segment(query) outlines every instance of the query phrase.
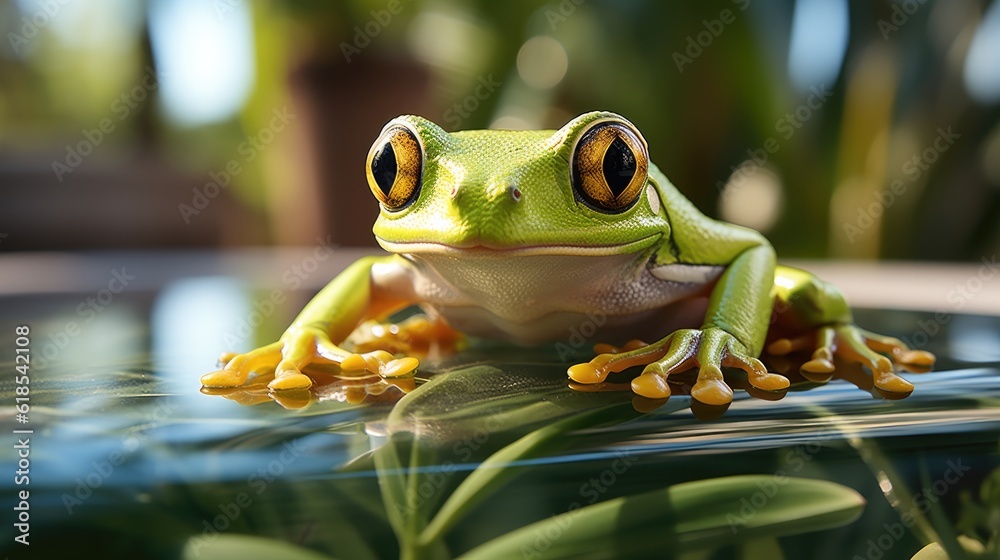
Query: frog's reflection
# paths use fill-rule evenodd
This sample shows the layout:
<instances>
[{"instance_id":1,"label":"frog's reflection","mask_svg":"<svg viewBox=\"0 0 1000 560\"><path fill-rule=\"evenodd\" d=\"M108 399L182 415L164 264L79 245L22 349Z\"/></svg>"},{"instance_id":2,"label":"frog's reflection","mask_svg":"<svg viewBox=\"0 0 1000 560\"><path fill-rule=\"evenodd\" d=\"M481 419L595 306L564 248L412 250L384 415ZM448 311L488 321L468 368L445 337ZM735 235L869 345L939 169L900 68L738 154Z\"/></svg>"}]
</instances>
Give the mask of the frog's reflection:
<instances>
[{"instance_id":1,"label":"frog's reflection","mask_svg":"<svg viewBox=\"0 0 1000 560\"><path fill-rule=\"evenodd\" d=\"M256 376L240 387L232 388L217 388L201 387L202 394L221 396L247 406L253 406L272 401L287 409L301 409L313 402L336 401L352 404L392 404L416 388L417 380L414 376L388 379L371 374L357 375L346 375L334 368L310 367L308 373L315 383L309 389L289 391L274 391L268 388L268 383L275 378L273 371Z\"/></svg>"}]
</instances>

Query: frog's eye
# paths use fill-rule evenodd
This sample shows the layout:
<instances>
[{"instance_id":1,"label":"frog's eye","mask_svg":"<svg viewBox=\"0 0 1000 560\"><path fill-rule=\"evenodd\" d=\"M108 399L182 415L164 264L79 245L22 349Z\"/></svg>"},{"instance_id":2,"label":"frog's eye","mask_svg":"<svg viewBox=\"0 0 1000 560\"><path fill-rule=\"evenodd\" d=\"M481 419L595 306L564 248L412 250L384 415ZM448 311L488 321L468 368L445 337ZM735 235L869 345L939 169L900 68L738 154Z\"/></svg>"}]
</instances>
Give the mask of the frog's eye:
<instances>
[{"instance_id":1,"label":"frog's eye","mask_svg":"<svg viewBox=\"0 0 1000 560\"><path fill-rule=\"evenodd\" d=\"M398 125L386 129L373 145L368 155L366 172L369 185L376 198L387 208L391 210L401 209L414 200L418 192L421 178L422 158L421 146L413 132L404 126Z\"/></svg>"},{"instance_id":2,"label":"frog's eye","mask_svg":"<svg viewBox=\"0 0 1000 560\"><path fill-rule=\"evenodd\" d=\"M576 146L571 164L573 186L583 199L597 208L613 212L623 211L633 205L641 193L647 179L648 161L645 145L636 132L622 122L602 122L595 125L582 136Z\"/></svg>"}]
</instances>

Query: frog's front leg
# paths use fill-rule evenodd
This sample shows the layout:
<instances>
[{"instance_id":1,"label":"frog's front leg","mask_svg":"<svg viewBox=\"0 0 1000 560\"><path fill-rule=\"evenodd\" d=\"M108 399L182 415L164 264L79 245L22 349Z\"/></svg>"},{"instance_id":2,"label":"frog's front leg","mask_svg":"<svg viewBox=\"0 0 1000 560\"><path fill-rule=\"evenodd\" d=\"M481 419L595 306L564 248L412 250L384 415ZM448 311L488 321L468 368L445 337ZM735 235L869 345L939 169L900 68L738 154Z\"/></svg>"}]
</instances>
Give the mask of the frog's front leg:
<instances>
[{"instance_id":1,"label":"frog's front leg","mask_svg":"<svg viewBox=\"0 0 1000 560\"><path fill-rule=\"evenodd\" d=\"M782 355L801 350L811 350L811 358L800 367L803 374L831 374L834 370L834 356L865 366L872 372L873 383L876 388L897 393L910 393L913 389L913 385L895 374L893 363L911 366L930 367L935 361L934 355L926 351L912 350L898 339L873 333L855 326L849 308L838 290L805 271L780 265L777 270L775 288L777 300L775 311L775 331L781 333L766 347L769 354Z\"/></svg>"},{"instance_id":2,"label":"frog's front leg","mask_svg":"<svg viewBox=\"0 0 1000 560\"><path fill-rule=\"evenodd\" d=\"M244 384L251 373L275 368L275 379L267 386L277 390L304 389L312 386L312 379L302 372L309 363L335 363L345 370L354 371L367 370L387 377L402 375L416 368L418 360L407 357L396 360L392 354L379 350L357 355L339 346L359 324L368 319L383 317L410 304L405 290L393 285L372 281L378 269L381 277L392 277L394 271L404 272L394 276L405 276L405 267L400 257L366 257L354 263L342 272L312 299L278 341L241 355L224 355L225 364L222 370L202 376L201 383L207 387L235 387Z\"/></svg>"},{"instance_id":3,"label":"frog's front leg","mask_svg":"<svg viewBox=\"0 0 1000 560\"><path fill-rule=\"evenodd\" d=\"M722 275L712 291L704 323L701 328L680 330L653 344L618 354L601 354L588 363L572 366L567 372L573 380L582 383L596 383L604 380L609 373L618 372L635 365L647 364L641 375L632 381L632 389L639 395L656 399L669 397L670 389L666 380L669 375L698 366L697 380L691 391L692 397L705 404L718 405L729 403L734 394L723 378L721 367L735 367L745 370L751 386L770 391L788 388L789 382L784 376L768 372L758 359L765 340L773 304L772 288L774 279L775 255L770 245L760 244L746 249L737 256Z\"/></svg>"}]
</instances>

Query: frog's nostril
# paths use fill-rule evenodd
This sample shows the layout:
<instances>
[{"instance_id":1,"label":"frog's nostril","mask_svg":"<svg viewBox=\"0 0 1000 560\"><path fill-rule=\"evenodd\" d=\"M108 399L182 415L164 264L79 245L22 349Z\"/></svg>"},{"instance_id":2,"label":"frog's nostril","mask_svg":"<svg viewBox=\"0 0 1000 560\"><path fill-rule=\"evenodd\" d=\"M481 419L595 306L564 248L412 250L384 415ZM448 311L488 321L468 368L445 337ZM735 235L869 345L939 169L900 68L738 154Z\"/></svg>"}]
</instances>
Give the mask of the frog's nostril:
<instances>
[{"instance_id":1,"label":"frog's nostril","mask_svg":"<svg viewBox=\"0 0 1000 560\"><path fill-rule=\"evenodd\" d=\"M510 197L515 203L520 201L523 196L521 191L515 183L511 183L508 187L507 191Z\"/></svg>"}]
</instances>

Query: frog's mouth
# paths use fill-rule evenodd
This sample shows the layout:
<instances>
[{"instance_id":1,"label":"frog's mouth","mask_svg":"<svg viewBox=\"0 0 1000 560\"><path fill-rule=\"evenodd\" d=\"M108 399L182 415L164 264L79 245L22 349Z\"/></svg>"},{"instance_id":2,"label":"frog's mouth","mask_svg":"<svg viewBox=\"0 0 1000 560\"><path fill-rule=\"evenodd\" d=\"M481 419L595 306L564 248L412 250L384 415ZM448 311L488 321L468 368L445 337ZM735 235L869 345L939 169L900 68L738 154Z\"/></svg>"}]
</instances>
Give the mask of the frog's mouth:
<instances>
[{"instance_id":1,"label":"frog's mouth","mask_svg":"<svg viewBox=\"0 0 1000 560\"><path fill-rule=\"evenodd\" d=\"M501 258L537 255L600 256L627 254L639 252L652 246L662 234L657 233L628 243L611 245L548 245L544 244L513 247L474 241L458 244L450 244L428 241L392 242L376 236L377 243L388 252L396 253L454 255L495 256Z\"/></svg>"}]
</instances>

